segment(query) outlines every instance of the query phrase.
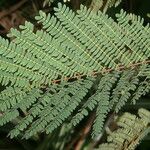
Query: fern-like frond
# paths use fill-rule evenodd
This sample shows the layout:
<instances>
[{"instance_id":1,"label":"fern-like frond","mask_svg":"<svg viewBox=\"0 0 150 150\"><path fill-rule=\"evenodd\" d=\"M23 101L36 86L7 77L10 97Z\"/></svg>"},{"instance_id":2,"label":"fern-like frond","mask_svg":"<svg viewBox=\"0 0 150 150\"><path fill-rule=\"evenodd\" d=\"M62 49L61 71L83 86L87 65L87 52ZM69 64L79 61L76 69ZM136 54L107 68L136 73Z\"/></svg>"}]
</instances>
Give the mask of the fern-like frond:
<instances>
[{"instance_id":1,"label":"fern-like frond","mask_svg":"<svg viewBox=\"0 0 150 150\"><path fill-rule=\"evenodd\" d=\"M150 56L149 52L148 52L150 48L149 47L149 24L146 24L148 25L144 27L143 25L144 21L144 19L139 16L135 16L134 14L127 14L125 11L121 10L120 14L115 15L117 16L118 23L121 28L127 33L127 37L130 39L132 39L132 42L128 41L131 43L131 49L133 49L136 53L136 51L139 52L143 51L144 54L149 57ZM143 48L143 44L145 45Z\"/></svg>"},{"instance_id":2,"label":"fern-like frond","mask_svg":"<svg viewBox=\"0 0 150 150\"><path fill-rule=\"evenodd\" d=\"M0 124L1 126L14 119L18 117L19 115L19 111L17 110L21 110L24 113L26 113L27 109L33 104L35 103L37 99L40 95L40 93L38 89L32 89L32 90L27 92L19 90L18 88L14 89L10 88L7 88L6 90L2 92L1 96L1 100L0 104L1 108L0 110L2 113L2 115L0 117ZM5 95L6 92L9 92L9 95ZM10 99L10 96L13 96L13 99ZM11 115L12 112L12 117Z\"/></svg>"},{"instance_id":3,"label":"fern-like frond","mask_svg":"<svg viewBox=\"0 0 150 150\"><path fill-rule=\"evenodd\" d=\"M145 95L147 95L145 94L150 92L150 81L149 80L145 80L139 84L135 92L134 93L132 98L131 101L133 104L136 104L136 101L140 99L140 97Z\"/></svg>"},{"instance_id":4,"label":"fern-like frond","mask_svg":"<svg viewBox=\"0 0 150 150\"><path fill-rule=\"evenodd\" d=\"M97 14L83 6L81 8L76 14L66 6L59 3L58 8L55 8L55 16L47 15L43 12L40 11L40 16L35 17L39 23L43 23L43 30L38 30L34 33L34 25L28 22L26 22L24 26L20 26L21 32L13 28L8 36L14 38L9 44L8 40L0 39L1 49L0 51L2 64L0 69L4 72L13 74L14 78L17 78L16 75L25 82L23 86L39 87L41 85L50 85L52 80L59 78L76 76L77 72L84 75L91 75L95 71L100 72L108 68L114 69L114 70L118 69L120 65L124 65L124 67L129 67L133 64L139 62L143 63L149 58L148 35L144 36L148 27L149 26L144 27L140 20L134 19L138 28L132 29L135 25L134 20L132 24L123 24L123 22L130 22L131 18L122 11L117 17L124 17L118 24L106 15L99 11ZM16 84L15 79L13 79L8 76L6 80L3 74L2 77L5 86L10 80L12 85L21 85ZM140 28L144 29L139 33ZM138 44L141 38L142 43Z\"/></svg>"},{"instance_id":5,"label":"fern-like frond","mask_svg":"<svg viewBox=\"0 0 150 150\"><path fill-rule=\"evenodd\" d=\"M150 53L149 44L149 25L143 26L143 20L139 17L129 14L127 14L123 11L117 15L117 22L100 11L96 12L83 6L75 13L67 7L59 3L53 16L40 11L36 19L38 23L42 24L42 30L35 30L33 24L26 21L25 24L20 26L20 30L12 29L8 36L13 40L10 42L0 37L0 84L9 87L2 91L0 95L0 110L2 114L0 117L0 125L4 125L7 123L16 119L20 121L10 133L11 138L21 135L27 138L41 132L50 133L70 118L70 124L75 126L86 116L92 111L96 111L96 117L93 126L93 137L97 137L101 132L107 116L110 111L118 111L124 106L127 101L136 102L141 96L149 92L149 62ZM89 92L90 88L94 89L92 93Z\"/></svg>"},{"instance_id":6,"label":"fern-like frond","mask_svg":"<svg viewBox=\"0 0 150 150\"><path fill-rule=\"evenodd\" d=\"M9 87L7 88L3 91L1 92L0 97L1 98L0 101L0 111L5 111L11 108L12 107L13 107L18 103L21 101L22 101L23 97L26 96L26 93L19 88L15 88Z\"/></svg>"},{"instance_id":7,"label":"fern-like frond","mask_svg":"<svg viewBox=\"0 0 150 150\"><path fill-rule=\"evenodd\" d=\"M63 123L72 113L80 103L91 87L93 83L92 80L94 79L88 78L90 79L83 80L79 80L72 84L66 83L64 83L61 89L57 91L53 94L49 93L45 93L39 100L35 105L34 104L30 110L29 108L29 114L17 125L15 129L10 132L10 136L13 137L17 135L22 131L27 129L26 133L24 137L28 138L38 132L46 131L48 133L52 132L52 131ZM29 124L31 124L31 126L28 130ZM34 117L35 118L37 119L35 121Z\"/></svg>"},{"instance_id":8,"label":"fern-like frond","mask_svg":"<svg viewBox=\"0 0 150 150\"><path fill-rule=\"evenodd\" d=\"M109 101L110 91L114 83L117 81L118 73L115 72L115 73L105 75L105 76L100 79L98 87L95 93L84 103L82 107L79 111L73 118L71 121L71 124L75 126L86 116L88 115L89 111L91 111L95 109L97 105L97 117L95 121L96 122L94 125L94 129L93 136L96 136L96 132L97 133L101 132L105 117L109 110ZM102 119L98 121L98 118Z\"/></svg>"},{"instance_id":9,"label":"fern-like frond","mask_svg":"<svg viewBox=\"0 0 150 150\"><path fill-rule=\"evenodd\" d=\"M150 123L150 113L149 111L142 108L141 110L140 108L138 112L139 116L140 117L136 117L136 116L129 113L126 113L122 116L120 118L117 123L119 127L119 128L111 133L110 134L107 139L107 141L108 143L100 145L99 150L104 150L108 149L111 150L115 150L117 147L117 150L134 150L139 143L150 131L149 125Z\"/></svg>"},{"instance_id":10,"label":"fern-like frond","mask_svg":"<svg viewBox=\"0 0 150 150\"><path fill-rule=\"evenodd\" d=\"M137 77L134 73L135 72L129 71L125 71L122 75L115 89L114 90L112 95L111 106L115 103L114 102L116 103L115 110L117 112L121 109L130 98L131 96L131 92L135 91L136 87L136 85L137 85L139 81Z\"/></svg>"}]
</instances>

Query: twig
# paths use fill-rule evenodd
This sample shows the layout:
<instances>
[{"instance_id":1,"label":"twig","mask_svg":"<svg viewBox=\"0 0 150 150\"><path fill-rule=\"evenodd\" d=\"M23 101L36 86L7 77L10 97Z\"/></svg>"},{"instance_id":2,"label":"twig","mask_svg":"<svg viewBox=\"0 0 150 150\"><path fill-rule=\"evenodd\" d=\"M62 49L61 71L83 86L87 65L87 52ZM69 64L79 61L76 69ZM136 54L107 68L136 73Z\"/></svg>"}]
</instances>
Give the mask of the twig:
<instances>
[{"instance_id":1,"label":"twig","mask_svg":"<svg viewBox=\"0 0 150 150\"><path fill-rule=\"evenodd\" d=\"M91 129L93 121L94 121L95 115L96 114L92 114L92 116L90 116L86 126L83 130L81 134L81 136L74 149L75 150L81 150L83 144L86 136L87 136Z\"/></svg>"},{"instance_id":2,"label":"twig","mask_svg":"<svg viewBox=\"0 0 150 150\"><path fill-rule=\"evenodd\" d=\"M29 0L23 0L21 1L15 5L10 8L6 10L1 11L0 14L0 19L1 19L6 16L10 14L16 10L20 7L26 2Z\"/></svg>"},{"instance_id":3,"label":"twig","mask_svg":"<svg viewBox=\"0 0 150 150\"><path fill-rule=\"evenodd\" d=\"M109 68L105 68L101 71L93 72L92 71L91 76L95 76L101 73L103 74L104 73L108 73L114 71L120 71L124 69L131 68L138 66L142 64L149 64L150 62L150 60L148 60L146 61L140 62L132 64L127 67L122 65L119 66L115 69ZM80 78L87 76L88 75L82 74L77 74L76 76L72 77L65 77L62 79L54 80L51 82L55 84L61 82L62 80L67 81L71 79L75 79Z\"/></svg>"}]
</instances>

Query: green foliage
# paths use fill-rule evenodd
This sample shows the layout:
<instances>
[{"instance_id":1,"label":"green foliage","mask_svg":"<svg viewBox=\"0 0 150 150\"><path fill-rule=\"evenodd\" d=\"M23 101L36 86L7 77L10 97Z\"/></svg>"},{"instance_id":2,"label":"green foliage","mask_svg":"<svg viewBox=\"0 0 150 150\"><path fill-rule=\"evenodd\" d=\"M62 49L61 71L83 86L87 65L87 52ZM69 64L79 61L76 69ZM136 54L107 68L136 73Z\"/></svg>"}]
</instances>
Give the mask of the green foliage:
<instances>
[{"instance_id":1,"label":"green foliage","mask_svg":"<svg viewBox=\"0 0 150 150\"><path fill-rule=\"evenodd\" d=\"M149 92L150 88L149 63L150 52L149 45L149 25L143 26L143 19L134 15L128 14L122 10L117 16L117 22L110 18L105 14L100 11L96 13L83 6L77 12L77 14L64 5L59 3L58 8L55 8L55 13L52 17L49 13L47 16L44 12L40 11L36 19L43 26L41 30L34 31L34 25L27 21L24 26L20 26L20 30L12 29L8 36L13 39L10 43L7 39L0 38L0 83L8 88L1 92L0 109L2 113L0 117L0 125L5 125L7 122L14 121L16 125L14 129L9 134L11 138L23 135L24 138L29 138L38 133L45 132L49 134L65 122L69 122L69 126L76 126L82 120L92 111L96 110L96 117L94 123L92 136L96 137L102 132L106 117L111 110L117 112L123 107L127 101L135 103L141 96ZM91 88L94 92L91 93Z\"/></svg>"},{"instance_id":2,"label":"green foliage","mask_svg":"<svg viewBox=\"0 0 150 150\"><path fill-rule=\"evenodd\" d=\"M136 116L129 113L125 113L125 114L121 116L117 122L117 126L118 124L119 128L113 132L109 131L110 132L108 137L107 140L108 143L104 144L101 144L98 149L101 150L134 150L144 137L149 133L150 133L150 113L149 111L142 108L138 110L138 113L139 117Z\"/></svg>"}]
</instances>

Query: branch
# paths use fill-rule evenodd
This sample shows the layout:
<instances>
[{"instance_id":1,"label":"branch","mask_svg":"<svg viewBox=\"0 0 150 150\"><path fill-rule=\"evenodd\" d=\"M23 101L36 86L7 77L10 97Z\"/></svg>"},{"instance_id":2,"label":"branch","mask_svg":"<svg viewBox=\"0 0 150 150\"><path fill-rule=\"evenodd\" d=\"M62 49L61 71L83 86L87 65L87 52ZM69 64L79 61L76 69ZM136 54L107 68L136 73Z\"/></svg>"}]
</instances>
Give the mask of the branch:
<instances>
[{"instance_id":1,"label":"branch","mask_svg":"<svg viewBox=\"0 0 150 150\"><path fill-rule=\"evenodd\" d=\"M150 64L150 60L148 60L146 61L140 62L132 64L127 67L122 65L117 65L119 66L115 69L107 68L103 68L103 70L101 71L96 72L92 72L90 76L95 76L101 73L103 74L104 73L108 73L114 71L119 71L124 70L130 68L134 68L140 65L145 64ZM62 79L54 80L51 82L54 84L59 83L63 80L63 81L67 81L71 79L75 79L80 78L87 76L88 75L82 74L78 74L73 77L65 77Z\"/></svg>"},{"instance_id":2,"label":"branch","mask_svg":"<svg viewBox=\"0 0 150 150\"><path fill-rule=\"evenodd\" d=\"M84 143L84 141L86 137L90 131L92 126L92 124L95 118L95 114L92 114L91 118L90 116L86 126L85 127L81 133L81 136L74 149L75 150L81 150L82 146Z\"/></svg>"}]
</instances>

